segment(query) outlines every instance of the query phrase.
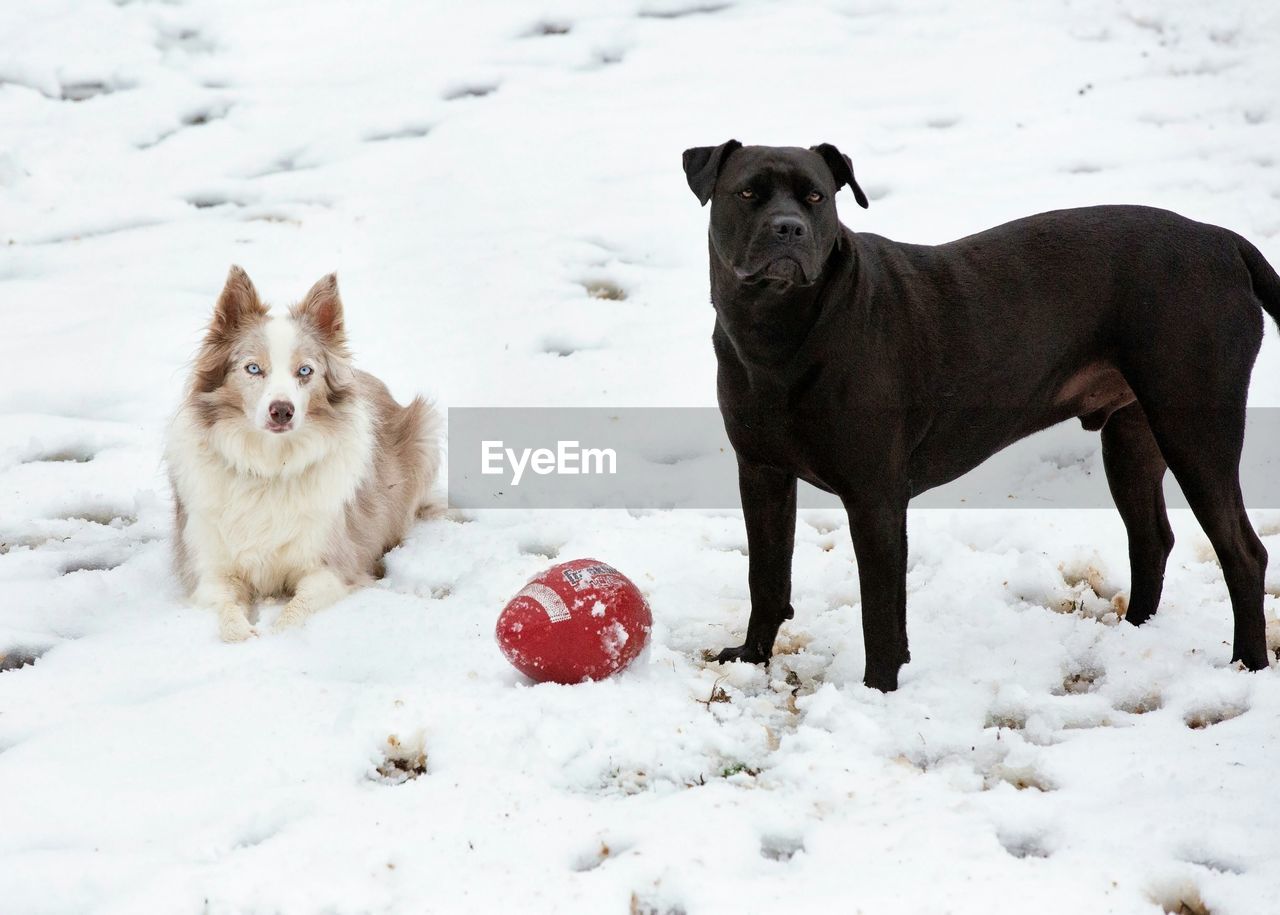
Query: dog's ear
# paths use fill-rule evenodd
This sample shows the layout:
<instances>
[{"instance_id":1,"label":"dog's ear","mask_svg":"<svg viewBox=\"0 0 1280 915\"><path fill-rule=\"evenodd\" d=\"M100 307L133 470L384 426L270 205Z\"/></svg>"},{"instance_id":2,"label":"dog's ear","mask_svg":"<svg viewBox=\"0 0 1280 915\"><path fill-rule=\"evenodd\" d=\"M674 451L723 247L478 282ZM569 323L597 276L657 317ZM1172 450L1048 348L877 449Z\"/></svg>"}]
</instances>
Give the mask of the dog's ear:
<instances>
[{"instance_id":1,"label":"dog's ear","mask_svg":"<svg viewBox=\"0 0 1280 915\"><path fill-rule=\"evenodd\" d=\"M348 353L343 350L328 350L323 357L325 364L325 373L327 381L327 394L330 405L335 406L344 401L350 396L355 379L355 375Z\"/></svg>"},{"instance_id":2,"label":"dog's ear","mask_svg":"<svg viewBox=\"0 0 1280 915\"><path fill-rule=\"evenodd\" d=\"M868 198L855 179L852 164L850 158L842 153L835 145L824 143L809 148L822 157L830 169L837 183L837 190L844 185L850 186L857 202L862 208L869 208Z\"/></svg>"},{"instance_id":3,"label":"dog's ear","mask_svg":"<svg viewBox=\"0 0 1280 915\"><path fill-rule=\"evenodd\" d=\"M246 272L238 266L234 265L230 268L226 282L216 304L213 320L210 327L210 335L219 338L224 338L235 332L247 319L265 316L267 310L260 301L256 290Z\"/></svg>"},{"instance_id":4,"label":"dog's ear","mask_svg":"<svg viewBox=\"0 0 1280 915\"><path fill-rule=\"evenodd\" d=\"M232 349L238 331L247 321L260 319L268 314L248 276L241 267L233 265L215 306L214 313L193 366L193 389L200 394L211 393L221 386L225 378Z\"/></svg>"},{"instance_id":5,"label":"dog's ear","mask_svg":"<svg viewBox=\"0 0 1280 915\"><path fill-rule=\"evenodd\" d=\"M717 147L696 147L685 150L682 157L684 170L690 187L699 200L703 206L711 199L720 170L730 155L742 146L740 142L731 139Z\"/></svg>"},{"instance_id":6,"label":"dog's ear","mask_svg":"<svg viewBox=\"0 0 1280 915\"><path fill-rule=\"evenodd\" d=\"M294 319L307 324L330 343L340 343L344 337L343 307L338 290L336 274L330 273L316 282L301 302L290 311Z\"/></svg>"}]
</instances>

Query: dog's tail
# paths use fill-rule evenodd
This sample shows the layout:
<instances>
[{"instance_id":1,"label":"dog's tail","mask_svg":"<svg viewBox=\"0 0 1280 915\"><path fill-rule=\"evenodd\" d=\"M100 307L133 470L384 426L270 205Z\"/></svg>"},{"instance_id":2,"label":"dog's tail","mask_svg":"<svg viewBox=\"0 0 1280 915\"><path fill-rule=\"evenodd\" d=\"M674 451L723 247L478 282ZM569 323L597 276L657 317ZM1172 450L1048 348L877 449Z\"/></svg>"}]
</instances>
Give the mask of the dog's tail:
<instances>
[{"instance_id":1,"label":"dog's tail","mask_svg":"<svg viewBox=\"0 0 1280 915\"><path fill-rule=\"evenodd\" d=\"M1240 238L1240 252L1250 276L1254 293L1261 303L1265 311L1280 325L1280 276L1256 247L1246 239Z\"/></svg>"},{"instance_id":2,"label":"dog's tail","mask_svg":"<svg viewBox=\"0 0 1280 915\"><path fill-rule=\"evenodd\" d=\"M443 417L434 404L418 396L400 414L398 436L405 446L415 449L417 458L415 462L419 477L417 481L421 499L415 510L415 516L421 520L437 517L443 513L447 502L439 487L443 458L442 451Z\"/></svg>"}]
</instances>

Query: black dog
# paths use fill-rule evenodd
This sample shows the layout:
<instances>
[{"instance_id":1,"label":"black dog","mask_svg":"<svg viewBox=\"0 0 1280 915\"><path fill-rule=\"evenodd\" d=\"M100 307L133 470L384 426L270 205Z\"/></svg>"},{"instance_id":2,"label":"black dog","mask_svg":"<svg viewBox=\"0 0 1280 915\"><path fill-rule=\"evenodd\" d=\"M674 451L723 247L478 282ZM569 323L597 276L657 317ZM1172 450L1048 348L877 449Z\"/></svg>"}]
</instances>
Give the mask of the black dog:
<instances>
[{"instance_id":1,"label":"black dog","mask_svg":"<svg viewBox=\"0 0 1280 915\"><path fill-rule=\"evenodd\" d=\"M1170 467L1221 561L1234 611L1234 659L1255 670L1268 666L1262 596L1267 554L1246 516L1238 479L1248 380L1264 332L1260 307L1280 321L1280 278L1250 242L1227 230L1148 207L1110 206L1042 213L940 246L910 245L847 229L839 222L833 196L846 184L867 208L849 159L828 143L809 149L744 146L733 142L687 150L682 158L689 185L703 205L711 200L710 277L720 409L737 458L749 546L750 619L744 645L720 652L718 660L767 661L781 623L788 618L798 478L839 496L848 512L860 577L867 685L892 691L909 656L906 630L907 506L912 496L957 478L1015 440L1075 416L1089 429L1101 429L1106 474L1129 537L1132 584L1127 620L1138 625L1156 612L1173 538L1161 491L1165 469Z\"/></svg>"}]
</instances>

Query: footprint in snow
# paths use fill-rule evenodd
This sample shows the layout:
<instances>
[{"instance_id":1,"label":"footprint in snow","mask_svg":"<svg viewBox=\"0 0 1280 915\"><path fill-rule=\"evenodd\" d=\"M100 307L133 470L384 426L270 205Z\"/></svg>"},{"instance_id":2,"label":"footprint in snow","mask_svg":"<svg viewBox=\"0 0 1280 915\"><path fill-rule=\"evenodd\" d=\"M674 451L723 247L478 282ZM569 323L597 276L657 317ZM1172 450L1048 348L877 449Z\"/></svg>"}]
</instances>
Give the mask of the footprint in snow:
<instances>
[{"instance_id":1,"label":"footprint in snow","mask_svg":"<svg viewBox=\"0 0 1280 915\"><path fill-rule=\"evenodd\" d=\"M1212 915L1212 911L1204 901L1198 886L1191 879L1182 879L1169 881L1153 887L1149 893L1150 900L1161 908L1166 915Z\"/></svg>"},{"instance_id":2,"label":"footprint in snow","mask_svg":"<svg viewBox=\"0 0 1280 915\"><path fill-rule=\"evenodd\" d=\"M598 278L581 280L581 285L589 297L597 300L618 301L625 301L628 297L627 292L622 286L607 278Z\"/></svg>"},{"instance_id":3,"label":"footprint in snow","mask_svg":"<svg viewBox=\"0 0 1280 915\"><path fill-rule=\"evenodd\" d=\"M540 37L555 37L569 34L572 30L572 23L562 20L541 20L522 33L521 37L529 38Z\"/></svg>"},{"instance_id":4,"label":"footprint in snow","mask_svg":"<svg viewBox=\"0 0 1280 915\"><path fill-rule=\"evenodd\" d=\"M563 547L563 543L559 544L536 540L524 540L519 543L519 551L523 554L549 560L553 560L558 557Z\"/></svg>"},{"instance_id":5,"label":"footprint in snow","mask_svg":"<svg viewBox=\"0 0 1280 915\"><path fill-rule=\"evenodd\" d=\"M798 853L804 851L805 847L802 839L794 836L773 836L764 836L761 841L760 853L763 858L774 861L783 862L789 861Z\"/></svg>"},{"instance_id":6,"label":"footprint in snow","mask_svg":"<svg viewBox=\"0 0 1280 915\"><path fill-rule=\"evenodd\" d=\"M1201 730L1241 716L1248 710L1244 703L1229 703L1221 705L1201 706L1188 711L1184 716L1184 721L1188 728L1195 730Z\"/></svg>"},{"instance_id":7,"label":"footprint in snow","mask_svg":"<svg viewBox=\"0 0 1280 915\"><path fill-rule=\"evenodd\" d=\"M430 133L434 125L422 123L412 123L395 128L372 131L364 135L363 139L367 142L382 142L422 138Z\"/></svg>"},{"instance_id":8,"label":"footprint in snow","mask_svg":"<svg viewBox=\"0 0 1280 915\"><path fill-rule=\"evenodd\" d=\"M1132 695L1113 702L1113 707L1122 712L1133 715L1142 715L1159 710L1163 705L1163 698L1159 692L1153 690Z\"/></svg>"},{"instance_id":9,"label":"footprint in snow","mask_svg":"<svg viewBox=\"0 0 1280 915\"><path fill-rule=\"evenodd\" d=\"M82 81L63 84L60 90L60 98L65 101L82 102L103 95L111 94L121 88L101 81Z\"/></svg>"},{"instance_id":10,"label":"footprint in snow","mask_svg":"<svg viewBox=\"0 0 1280 915\"><path fill-rule=\"evenodd\" d=\"M58 449L47 452L41 452L22 461L27 464L52 463L87 463L93 460L96 455L94 450L85 445L71 445L73 446Z\"/></svg>"},{"instance_id":11,"label":"footprint in snow","mask_svg":"<svg viewBox=\"0 0 1280 915\"><path fill-rule=\"evenodd\" d=\"M103 572L112 570L123 564L123 559L98 554L70 561L64 564L61 568L60 574L67 575L82 572Z\"/></svg>"},{"instance_id":12,"label":"footprint in snow","mask_svg":"<svg viewBox=\"0 0 1280 915\"><path fill-rule=\"evenodd\" d=\"M32 666L48 651L51 646L36 647L30 646L14 646L7 649L0 650L0 672L4 672L16 670L26 667Z\"/></svg>"},{"instance_id":13,"label":"footprint in snow","mask_svg":"<svg viewBox=\"0 0 1280 915\"><path fill-rule=\"evenodd\" d=\"M57 520L70 521L82 521L103 526L118 528L129 527L136 523L138 519L135 515L123 509L100 505L71 510L58 516Z\"/></svg>"},{"instance_id":14,"label":"footprint in snow","mask_svg":"<svg viewBox=\"0 0 1280 915\"><path fill-rule=\"evenodd\" d=\"M572 865L572 869L577 872L585 872L593 870L605 863L620 856L630 849L630 844L616 840L600 838L594 847L578 856Z\"/></svg>"},{"instance_id":15,"label":"footprint in snow","mask_svg":"<svg viewBox=\"0 0 1280 915\"><path fill-rule=\"evenodd\" d=\"M641 9L638 14L639 18L650 19L671 20L693 16L710 14L720 12L730 8L731 4L710 2L685 6L675 5L669 3L651 4Z\"/></svg>"},{"instance_id":16,"label":"footprint in snow","mask_svg":"<svg viewBox=\"0 0 1280 915\"><path fill-rule=\"evenodd\" d=\"M1017 765L1001 762L992 767L984 776L984 790L991 790L1003 783L1011 785L1019 791L1032 790L1043 793L1056 790L1056 785L1032 764Z\"/></svg>"},{"instance_id":17,"label":"footprint in snow","mask_svg":"<svg viewBox=\"0 0 1280 915\"><path fill-rule=\"evenodd\" d=\"M185 202L197 209L209 209L223 206L242 207L247 206L246 202L234 198L230 196L214 193L189 196Z\"/></svg>"},{"instance_id":18,"label":"footprint in snow","mask_svg":"<svg viewBox=\"0 0 1280 915\"><path fill-rule=\"evenodd\" d=\"M194 55L210 54L218 50L215 42L199 30L191 27L168 27L160 30L155 43L158 50L165 53L176 52Z\"/></svg>"},{"instance_id":19,"label":"footprint in snow","mask_svg":"<svg viewBox=\"0 0 1280 915\"><path fill-rule=\"evenodd\" d=\"M428 770L428 762L423 731L419 731L404 738L394 734L389 734L378 750L381 760L370 775L371 780L390 785L398 785L426 774Z\"/></svg>"},{"instance_id":20,"label":"footprint in snow","mask_svg":"<svg viewBox=\"0 0 1280 915\"><path fill-rule=\"evenodd\" d=\"M1061 686L1055 687L1050 691L1055 696L1073 695L1081 695L1093 692L1097 689L1097 682L1105 677L1105 670L1087 663L1068 666L1065 670Z\"/></svg>"},{"instance_id":21,"label":"footprint in snow","mask_svg":"<svg viewBox=\"0 0 1280 915\"><path fill-rule=\"evenodd\" d=\"M998 840L1006 851L1012 856L1019 859L1034 858L1046 858L1050 856L1051 851L1045 835L1036 833L1008 832L1002 831L997 834Z\"/></svg>"},{"instance_id":22,"label":"footprint in snow","mask_svg":"<svg viewBox=\"0 0 1280 915\"><path fill-rule=\"evenodd\" d=\"M499 84L495 82L489 83L477 83L461 84L446 90L443 96L444 100L451 101L485 97L497 91Z\"/></svg>"},{"instance_id":23,"label":"footprint in snow","mask_svg":"<svg viewBox=\"0 0 1280 915\"><path fill-rule=\"evenodd\" d=\"M209 105L189 110L179 118L179 126L175 128L164 130L148 140L137 144L137 149L143 150L152 148L188 129L200 127L225 118L231 109L231 105L227 102L215 105Z\"/></svg>"}]
</instances>

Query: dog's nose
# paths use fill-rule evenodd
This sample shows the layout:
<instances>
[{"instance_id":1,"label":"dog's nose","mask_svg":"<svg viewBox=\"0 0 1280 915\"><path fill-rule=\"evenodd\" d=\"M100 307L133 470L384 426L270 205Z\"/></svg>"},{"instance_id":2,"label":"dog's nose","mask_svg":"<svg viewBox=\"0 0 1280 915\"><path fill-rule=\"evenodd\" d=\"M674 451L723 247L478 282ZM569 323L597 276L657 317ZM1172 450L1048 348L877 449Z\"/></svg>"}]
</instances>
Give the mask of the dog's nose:
<instances>
[{"instance_id":1,"label":"dog's nose","mask_svg":"<svg viewBox=\"0 0 1280 915\"><path fill-rule=\"evenodd\" d=\"M774 218L771 222L771 226L775 234L782 240L796 240L802 238L806 233L806 228L803 221L795 217L782 216Z\"/></svg>"},{"instance_id":2,"label":"dog's nose","mask_svg":"<svg viewBox=\"0 0 1280 915\"><path fill-rule=\"evenodd\" d=\"M278 425L284 425L292 420L294 413L294 407L289 401L273 401L269 406L268 412L271 420Z\"/></svg>"}]
</instances>

